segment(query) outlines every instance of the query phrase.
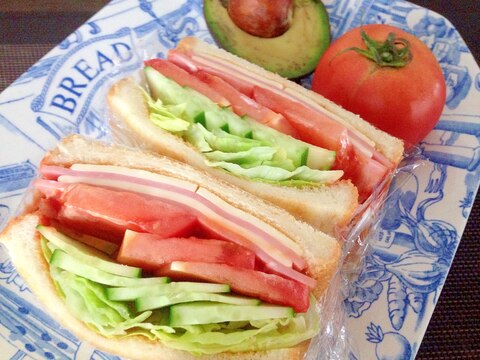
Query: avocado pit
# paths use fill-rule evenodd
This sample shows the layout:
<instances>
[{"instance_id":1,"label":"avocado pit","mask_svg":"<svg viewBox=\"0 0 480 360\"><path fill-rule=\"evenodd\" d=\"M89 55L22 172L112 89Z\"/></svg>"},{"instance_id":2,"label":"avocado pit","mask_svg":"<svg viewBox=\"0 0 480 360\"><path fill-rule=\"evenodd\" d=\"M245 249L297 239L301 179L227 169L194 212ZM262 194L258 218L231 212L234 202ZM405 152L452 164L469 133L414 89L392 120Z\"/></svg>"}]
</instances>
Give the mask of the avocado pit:
<instances>
[{"instance_id":1,"label":"avocado pit","mask_svg":"<svg viewBox=\"0 0 480 360\"><path fill-rule=\"evenodd\" d=\"M227 6L227 11L234 24L244 31L252 35L264 38L271 38L279 36L289 29L291 24L293 9L293 0L278 0L274 1L266 0L229 0Z\"/></svg>"}]
</instances>

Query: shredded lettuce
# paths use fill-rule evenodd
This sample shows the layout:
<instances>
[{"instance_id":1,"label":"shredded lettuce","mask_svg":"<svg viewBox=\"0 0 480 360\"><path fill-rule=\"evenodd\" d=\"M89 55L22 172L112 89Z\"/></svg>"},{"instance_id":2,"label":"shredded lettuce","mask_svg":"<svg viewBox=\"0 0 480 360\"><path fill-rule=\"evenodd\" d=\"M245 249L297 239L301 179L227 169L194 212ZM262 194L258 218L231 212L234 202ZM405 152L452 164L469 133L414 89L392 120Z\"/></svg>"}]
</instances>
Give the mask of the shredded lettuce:
<instances>
[{"instance_id":1,"label":"shredded lettuce","mask_svg":"<svg viewBox=\"0 0 480 360\"><path fill-rule=\"evenodd\" d=\"M111 301L106 298L104 286L55 267L51 265L50 270L53 279L69 310L79 319L99 333L105 336L125 337L135 335L144 336L152 340L160 341L172 348L184 350L196 354L212 354L228 351L236 352L272 349L293 346L314 336L319 330L319 317L315 311L314 298L308 312L303 314L296 314L293 318L255 321L230 322L226 323L172 327L168 326L168 309L149 311L136 314L128 302Z\"/></svg>"},{"instance_id":2,"label":"shredded lettuce","mask_svg":"<svg viewBox=\"0 0 480 360\"><path fill-rule=\"evenodd\" d=\"M332 182L338 180L343 174L342 170L334 171L315 170L304 166L299 167L292 171L277 167L268 165L261 165L249 168L245 168L237 164L224 161L208 161L208 165L215 167L220 167L232 173L250 178L261 179L274 182L279 182L287 180L300 180L306 182L319 182L317 183Z\"/></svg>"},{"instance_id":3,"label":"shredded lettuce","mask_svg":"<svg viewBox=\"0 0 480 360\"><path fill-rule=\"evenodd\" d=\"M206 137L206 140L210 145L213 149L226 152L235 152L246 151L256 147L260 147L264 145L262 141L257 140L248 138L244 138L236 135L230 134L220 129L217 129L210 132L213 136Z\"/></svg>"},{"instance_id":4,"label":"shredded lettuce","mask_svg":"<svg viewBox=\"0 0 480 360\"><path fill-rule=\"evenodd\" d=\"M149 112L150 110L150 119L154 124L167 131L175 133L178 132L185 131L189 128L191 124L187 121L182 119L181 115L185 112L186 106L185 104L171 105L164 105L160 99L154 101L150 98L148 102Z\"/></svg>"},{"instance_id":5,"label":"shredded lettuce","mask_svg":"<svg viewBox=\"0 0 480 360\"><path fill-rule=\"evenodd\" d=\"M293 346L314 336L319 330L319 319L314 310L314 305L312 305L306 314L297 314L294 318L273 320L257 321L251 321L246 324L245 323L235 324L230 323L221 325L221 327L211 331L205 331L198 333L187 331L179 337L175 344L169 343L170 346L197 354L212 354L224 351L238 352L260 350L268 350Z\"/></svg>"},{"instance_id":6,"label":"shredded lettuce","mask_svg":"<svg viewBox=\"0 0 480 360\"><path fill-rule=\"evenodd\" d=\"M261 163L272 159L275 153L275 149L269 147L259 146L245 151L241 151L232 153L228 152L216 151L205 153L205 156L211 161L225 161L231 163L237 163L235 164L245 165Z\"/></svg>"},{"instance_id":7,"label":"shredded lettuce","mask_svg":"<svg viewBox=\"0 0 480 360\"><path fill-rule=\"evenodd\" d=\"M228 109L221 109L208 99L190 89L180 87L164 78L166 87L173 86L177 95L172 98L165 96L163 102L161 98L154 100L146 91L142 89L150 111L150 120L162 129L180 136L204 154L205 161L208 166L221 168L236 175L254 179L274 184L280 184L290 186L301 186L331 183L339 179L343 175L343 171L334 171L313 169L304 165L303 158L307 156L309 147L296 145L292 148L277 144L274 140L274 130L268 128L261 131L256 129L256 138L247 137L231 133L221 128L210 128L208 123L217 124L224 124L235 127L239 134L252 134L250 127ZM329 163L334 161L334 153L321 149L330 156ZM183 92L191 96L179 96ZM203 121L197 119L200 113ZM188 103L184 100L188 98Z\"/></svg>"}]
</instances>

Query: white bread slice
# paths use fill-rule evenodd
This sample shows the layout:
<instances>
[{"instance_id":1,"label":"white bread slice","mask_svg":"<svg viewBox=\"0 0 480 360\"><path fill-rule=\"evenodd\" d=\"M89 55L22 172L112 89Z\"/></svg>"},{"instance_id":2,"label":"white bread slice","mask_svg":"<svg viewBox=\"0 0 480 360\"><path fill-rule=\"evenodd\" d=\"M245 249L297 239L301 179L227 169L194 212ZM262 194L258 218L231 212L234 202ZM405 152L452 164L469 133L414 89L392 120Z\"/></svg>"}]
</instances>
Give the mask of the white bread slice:
<instances>
[{"instance_id":1,"label":"white bread slice","mask_svg":"<svg viewBox=\"0 0 480 360\"><path fill-rule=\"evenodd\" d=\"M198 184L239 208L252 214L283 232L302 248L304 257L308 265L308 274L317 280L317 287L312 291L318 300L328 285L337 267L340 255L340 247L335 239L296 219L287 212L268 203L230 184L214 178L203 171L167 158L126 148L93 141L74 135L63 140L57 147L46 155L42 163L48 165L70 166L75 163L86 163L123 166L150 171L193 182ZM169 348L159 342L153 342L137 335L121 339L103 337L72 316L59 296L49 275L48 266L41 251L39 237L35 230L39 220L34 204L28 208L29 213L11 221L0 236L0 242L4 243L16 268L48 312L65 327L82 339L103 350L134 359L301 359L308 346L308 341L291 348L266 351L238 353L224 353L208 356L194 356L186 352Z\"/></svg>"},{"instance_id":2,"label":"white bread slice","mask_svg":"<svg viewBox=\"0 0 480 360\"><path fill-rule=\"evenodd\" d=\"M168 132L153 124L149 119L148 107L145 99L136 81L131 78L125 78L114 84L111 88L108 95L108 101L112 115L111 126L115 137L125 143L155 152L189 164L197 168L202 169L219 178L229 182L253 194L271 202L285 209L299 219L307 222L318 229L328 234L333 235L350 221L358 205L358 191L350 181L339 181L332 185L323 185L312 187L297 188L293 187L274 185L233 175L221 169L213 168L206 165L204 156L192 146L179 137Z\"/></svg>"},{"instance_id":3,"label":"white bread slice","mask_svg":"<svg viewBox=\"0 0 480 360\"><path fill-rule=\"evenodd\" d=\"M230 63L233 67L246 69L252 75L258 78L269 80L288 93L295 94L296 97L301 97L307 102L312 102L327 110L333 118L358 133L360 133L360 137L369 139L369 142L374 144L376 149L394 164L398 164L401 160L403 156L404 146L402 140L392 136L370 124L357 115L345 109L315 92L311 91L296 83L264 69L261 67L213 45L208 44L195 37L186 37L179 42L176 49L187 54L202 54L215 59L219 59L223 62Z\"/></svg>"}]
</instances>

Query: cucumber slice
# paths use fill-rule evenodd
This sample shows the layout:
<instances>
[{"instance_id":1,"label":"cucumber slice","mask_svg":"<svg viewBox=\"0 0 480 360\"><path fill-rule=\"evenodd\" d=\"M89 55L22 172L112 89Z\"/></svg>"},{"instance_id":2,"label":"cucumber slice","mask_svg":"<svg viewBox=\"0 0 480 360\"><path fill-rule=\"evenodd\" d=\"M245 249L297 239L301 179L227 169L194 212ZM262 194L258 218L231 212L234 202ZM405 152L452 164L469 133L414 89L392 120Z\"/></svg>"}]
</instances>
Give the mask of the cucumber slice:
<instances>
[{"instance_id":1,"label":"cucumber slice","mask_svg":"<svg viewBox=\"0 0 480 360\"><path fill-rule=\"evenodd\" d=\"M256 306L260 304L260 300L251 298L232 295L225 295L208 293L194 292L190 292L186 293L180 293L165 295L144 297L136 299L135 303L135 307L138 312L143 312L143 311L156 309L176 304L200 301L217 302L227 304L249 306Z\"/></svg>"},{"instance_id":2,"label":"cucumber slice","mask_svg":"<svg viewBox=\"0 0 480 360\"><path fill-rule=\"evenodd\" d=\"M52 254L52 252L48 245L48 242L46 238L42 236L40 240L40 244L42 252L43 255L46 261L49 262Z\"/></svg>"},{"instance_id":3,"label":"cucumber slice","mask_svg":"<svg viewBox=\"0 0 480 360\"><path fill-rule=\"evenodd\" d=\"M206 139L206 133L207 131L201 123L196 123L191 126L184 134L186 140L201 152L203 153L213 151Z\"/></svg>"},{"instance_id":4,"label":"cucumber slice","mask_svg":"<svg viewBox=\"0 0 480 360\"><path fill-rule=\"evenodd\" d=\"M63 251L79 260L107 273L114 274L121 276L133 278L140 278L142 270L139 268L120 264L110 261L104 254L69 237L61 233L54 228L41 225L37 225L37 230L50 242Z\"/></svg>"},{"instance_id":5,"label":"cucumber slice","mask_svg":"<svg viewBox=\"0 0 480 360\"><path fill-rule=\"evenodd\" d=\"M253 138L280 149L285 152L285 156L293 161L295 168L306 164L309 150L309 145L285 134L280 133L277 131L259 123L255 123L253 129Z\"/></svg>"},{"instance_id":6,"label":"cucumber slice","mask_svg":"<svg viewBox=\"0 0 480 360\"><path fill-rule=\"evenodd\" d=\"M200 283L192 282L171 282L173 283L163 284L153 286L108 288L106 290L106 295L109 300L122 301L131 301L140 298L145 298L151 296L180 293L196 292L209 293L225 293L230 292L230 286L226 284Z\"/></svg>"},{"instance_id":7,"label":"cucumber slice","mask_svg":"<svg viewBox=\"0 0 480 360\"><path fill-rule=\"evenodd\" d=\"M206 139L214 150L217 150L225 152L236 152L249 150L255 147L264 145L261 141L253 139L238 137L240 136L233 135L221 130L211 131L214 136L209 142L209 139Z\"/></svg>"},{"instance_id":8,"label":"cucumber slice","mask_svg":"<svg viewBox=\"0 0 480 360\"><path fill-rule=\"evenodd\" d=\"M226 304L220 304L208 302L195 302L173 305L170 308L170 326L174 327L179 326L216 323L231 321L240 321L259 320L281 318L291 318L295 315L293 308L270 305L249 306L245 306Z\"/></svg>"},{"instance_id":9,"label":"cucumber slice","mask_svg":"<svg viewBox=\"0 0 480 360\"><path fill-rule=\"evenodd\" d=\"M313 145L309 145L309 149L306 164L310 169L328 170L332 167L335 161L336 157L336 152L321 148Z\"/></svg>"},{"instance_id":10,"label":"cucumber slice","mask_svg":"<svg viewBox=\"0 0 480 360\"><path fill-rule=\"evenodd\" d=\"M56 249L53 253L50 259L50 264L77 275L98 283L106 285L115 286L131 287L163 284L169 281L169 278L165 277L145 278L132 278L124 277L112 274L99 269L68 254L62 250Z\"/></svg>"},{"instance_id":11,"label":"cucumber slice","mask_svg":"<svg viewBox=\"0 0 480 360\"><path fill-rule=\"evenodd\" d=\"M194 123L196 123L200 124L204 127L206 128L206 120L205 113L206 112L202 111L194 117Z\"/></svg>"},{"instance_id":12,"label":"cucumber slice","mask_svg":"<svg viewBox=\"0 0 480 360\"><path fill-rule=\"evenodd\" d=\"M229 109L222 109L225 118L228 123L229 131L230 134L238 136L244 138L252 138L253 134L252 129L250 122L243 118L236 115Z\"/></svg>"},{"instance_id":13,"label":"cucumber slice","mask_svg":"<svg viewBox=\"0 0 480 360\"><path fill-rule=\"evenodd\" d=\"M184 94L185 94L184 88L173 81L164 76L153 68L149 66L144 68L144 71L151 95L154 100L160 99L163 103L168 104L176 104L183 103L185 100ZM196 112L198 113L203 110L200 109ZM178 101L179 99L183 99L182 101Z\"/></svg>"},{"instance_id":14,"label":"cucumber slice","mask_svg":"<svg viewBox=\"0 0 480 360\"><path fill-rule=\"evenodd\" d=\"M208 111L204 112L204 118L205 124L204 124L207 130L212 131L220 129L228 133L229 131L229 125L227 121L225 119L221 111Z\"/></svg>"}]
</instances>

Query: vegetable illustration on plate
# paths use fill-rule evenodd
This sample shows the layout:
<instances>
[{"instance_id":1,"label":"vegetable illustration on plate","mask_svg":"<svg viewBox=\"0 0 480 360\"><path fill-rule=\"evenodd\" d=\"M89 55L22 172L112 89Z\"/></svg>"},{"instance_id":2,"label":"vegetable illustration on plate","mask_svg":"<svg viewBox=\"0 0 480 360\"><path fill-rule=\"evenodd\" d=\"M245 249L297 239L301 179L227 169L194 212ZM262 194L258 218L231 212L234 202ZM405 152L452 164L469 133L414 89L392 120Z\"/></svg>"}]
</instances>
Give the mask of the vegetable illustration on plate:
<instances>
[{"instance_id":1,"label":"vegetable illustration on plate","mask_svg":"<svg viewBox=\"0 0 480 360\"><path fill-rule=\"evenodd\" d=\"M446 277L449 263L453 257L454 249L458 240L456 229L448 222L441 220L432 220L427 217L427 210L444 198L443 188L445 173L434 168L427 183L422 201L415 203L420 187L418 178L414 177L414 186L412 190L403 189L391 192L379 227L372 239L373 251L366 256L364 268L356 280L351 284L350 291L345 303L349 317L360 317L376 302L380 300L381 295L385 291L386 308L391 326L398 331L402 330L408 316L416 316L417 325L423 318L429 303L436 301L438 291ZM402 179L395 179L393 186L395 189L395 182ZM438 186L433 186L433 182Z\"/></svg>"},{"instance_id":2,"label":"vegetable illustration on plate","mask_svg":"<svg viewBox=\"0 0 480 360\"><path fill-rule=\"evenodd\" d=\"M368 341L376 344L375 349L375 353L378 360L408 360L412 358L412 349L407 339L402 335L396 332L384 332L381 326L376 325L372 322L367 328L366 336Z\"/></svg>"}]
</instances>

